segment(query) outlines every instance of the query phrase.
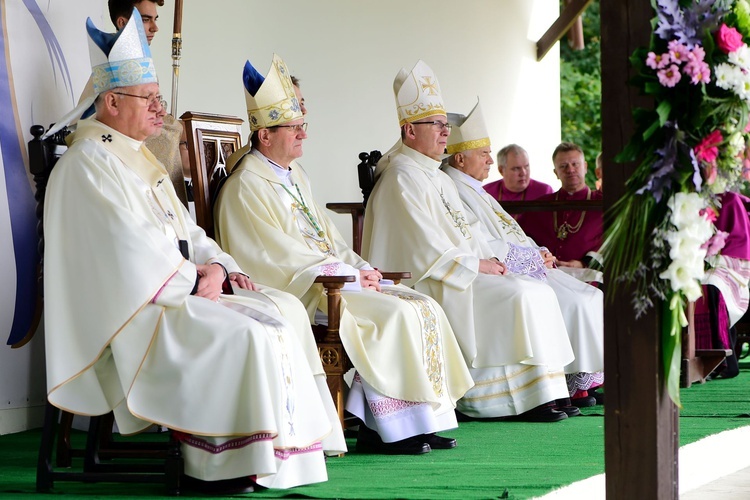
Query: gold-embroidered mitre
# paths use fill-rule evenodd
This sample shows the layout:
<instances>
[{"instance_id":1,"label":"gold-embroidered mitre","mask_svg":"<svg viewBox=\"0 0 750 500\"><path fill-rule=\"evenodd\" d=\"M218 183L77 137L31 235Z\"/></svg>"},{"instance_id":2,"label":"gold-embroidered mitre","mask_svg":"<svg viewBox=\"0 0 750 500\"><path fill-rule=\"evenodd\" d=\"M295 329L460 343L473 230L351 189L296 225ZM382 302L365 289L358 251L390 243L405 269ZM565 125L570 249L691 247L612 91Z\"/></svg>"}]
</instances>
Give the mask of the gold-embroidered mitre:
<instances>
[{"instance_id":1,"label":"gold-embroidered mitre","mask_svg":"<svg viewBox=\"0 0 750 500\"><path fill-rule=\"evenodd\" d=\"M249 123L252 131L279 125L301 118L303 115L295 93L289 72L284 62L278 55L274 54L271 66L265 78L247 60L243 72L243 79Z\"/></svg>"},{"instance_id":2,"label":"gold-embroidered mitre","mask_svg":"<svg viewBox=\"0 0 750 500\"><path fill-rule=\"evenodd\" d=\"M438 80L431 68L420 59L409 73L403 67L394 79L393 87L397 105L397 109L400 127L409 122L414 122L434 115L446 115Z\"/></svg>"},{"instance_id":3,"label":"gold-embroidered mitre","mask_svg":"<svg viewBox=\"0 0 750 500\"><path fill-rule=\"evenodd\" d=\"M490 146L490 141L479 100L472 111L466 116L452 113L448 113L448 122L454 126L448 138L447 147L447 153L450 155L473 149Z\"/></svg>"}]
</instances>

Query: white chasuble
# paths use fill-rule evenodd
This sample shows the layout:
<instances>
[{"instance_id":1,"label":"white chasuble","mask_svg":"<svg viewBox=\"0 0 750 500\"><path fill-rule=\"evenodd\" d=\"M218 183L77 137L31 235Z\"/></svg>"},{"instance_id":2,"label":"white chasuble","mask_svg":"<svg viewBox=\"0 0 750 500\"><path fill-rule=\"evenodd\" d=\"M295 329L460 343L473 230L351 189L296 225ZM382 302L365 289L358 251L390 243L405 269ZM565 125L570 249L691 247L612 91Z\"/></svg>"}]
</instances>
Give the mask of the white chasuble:
<instances>
[{"instance_id":1,"label":"white chasuble","mask_svg":"<svg viewBox=\"0 0 750 500\"><path fill-rule=\"evenodd\" d=\"M551 287L557 298L557 302L562 313L575 357L573 362L565 366L565 373L570 374L581 372L593 373L603 371L603 294L600 290L577 279L557 269L546 269L546 283ZM509 215L495 199L482 188L481 183L452 167L446 167L444 171L454 181L465 211L478 220L479 234L484 237L500 260L504 262L509 249L515 247L528 248L538 252L539 248L533 240L527 236L514 218ZM540 304L537 309L544 314L547 308L547 304Z\"/></svg>"},{"instance_id":2,"label":"white chasuble","mask_svg":"<svg viewBox=\"0 0 750 500\"><path fill-rule=\"evenodd\" d=\"M413 287L432 296L443 307L457 336L467 363L474 368L494 367L517 363L561 368L574 360L564 322L554 292L543 283L528 277L515 275L503 276L485 275L478 272L479 260L495 256L478 230L476 218L464 211L461 200L451 179L438 168L441 164L404 145L383 157L376 170L376 185L368 201L363 238L363 251L366 258L387 268L411 270Z\"/></svg>"},{"instance_id":3,"label":"white chasuble","mask_svg":"<svg viewBox=\"0 0 750 500\"><path fill-rule=\"evenodd\" d=\"M291 293L301 299L312 321L316 310L328 312L324 288L313 282L323 268L343 263L357 270L368 269L370 265L349 248L329 217L314 201L307 176L300 166L293 161L287 190L268 162L259 154L247 154L237 165L223 187L215 208L217 240L246 269L263 284ZM430 298L403 286L382 286L383 294L367 288L359 292L342 292L340 335L347 354L360 375L371 387L384 396L405 401L428 403L439 413L453 410L455 403L473 384L445 314Z\"/></svg>"},{"instance_id":4,"label":"white chasuble","mask_svg":"<svg viewBox=\"0 0 750 500\"><path fill-rule=\"evenodd\" d=\"M153 422L191 436L182 442L187 474L203 480L217 480L256 474L261 485L282 488L326 480L323 450L337 453L347 449L325 381L305 311L297 299L273 289L260 293L236 289L236 295L222 295L217 303L190 294L196 281L197 264L220 262L230 273L242 271L191 219L177 197L164 169L141 144L94 120L83 120L50 178L45 205L45 304L48 398L54 405L77 414L101 415L114 409L119 429L125 433L138 432ZM177 240L184 240L190 259L184 259ZM212 451L205 445L209 441L219 448Z\"/></svg>"}]
</instances>

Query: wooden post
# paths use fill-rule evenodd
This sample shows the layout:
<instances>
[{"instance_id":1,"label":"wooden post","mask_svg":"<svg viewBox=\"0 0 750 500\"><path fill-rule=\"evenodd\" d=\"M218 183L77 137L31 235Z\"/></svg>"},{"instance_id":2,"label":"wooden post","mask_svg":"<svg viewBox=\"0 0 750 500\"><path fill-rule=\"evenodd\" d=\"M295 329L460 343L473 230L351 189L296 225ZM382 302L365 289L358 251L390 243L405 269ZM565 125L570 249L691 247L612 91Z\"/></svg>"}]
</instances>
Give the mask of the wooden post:
<instances>
[{"instance_id":1,"label":"wooden post","mask_svg":"<svg viewBox=\"0 0 750 500\"><path fill-rule=\"evenodd\" d=\"M616 276L605 274L608 295L605 299L605 388L607 398L605 408L605 458L607 499L678 499L677 453L679 442L678 412L668 396L661 367L659 304L645 317L635 321L631 301L631 290L615 283ZM629 58L635 48L648 45L650 35L650 20L654 15L649 2L640 0L601 1L601 26L603 162L607 185L604 206L606 211L625 191L624 183L635 168L635 164L615 164L612 158L623 149L633 133L632 108L650 105L627 83L631 75Z\"/></svg>"}]
</instances>

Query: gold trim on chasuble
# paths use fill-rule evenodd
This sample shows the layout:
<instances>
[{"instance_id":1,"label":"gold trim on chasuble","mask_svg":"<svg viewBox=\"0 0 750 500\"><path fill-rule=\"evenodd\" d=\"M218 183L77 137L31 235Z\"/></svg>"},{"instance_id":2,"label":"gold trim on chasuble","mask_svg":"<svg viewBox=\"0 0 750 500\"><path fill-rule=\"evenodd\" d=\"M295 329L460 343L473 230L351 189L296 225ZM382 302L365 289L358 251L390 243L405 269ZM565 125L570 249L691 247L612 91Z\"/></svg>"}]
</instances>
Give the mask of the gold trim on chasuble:
<instances>
[{"instance_id":1,"label":"gold trim on chasuble","mask_svg":"<svg viewBox=\"0 0 750 500\"><path fill-rule=\"evenodd\" d=\"M437 316L430 303L426 300L420 297L405 292L389 290L382 290L382 293L404 300L412 306L417 312L420 319L423 350L423 366L432 384L434 393L439 397L443 397L445 384L443 377L443 357L441 349L440 338L437 326Z\"/></svg>"},{"instance_id":2,"label":"gold trim on chasuble","mask_svg":"<svg viewBox=\"0 0 750 500\"><path fill-rule=\"evenodd\" d=\"M525 234L516 220L510 217L503 213L493 209L501 224L503 229L506 233L515 235L520 242L526 242L527 238Z\"/></svg>"},{"instance_id":3,"label":"gold trim on chasuble","mask_svg":"<svg viewBox=\"0 0 750 500\"><path fill-rule=\"evenodd\" d=\"M441 200L443 204L447 211L446 215L451 218L455 227L457 227L466 240L473 238L469 230L467 225L466 220L463 214L460 210L455 210L451 207L449 203L445 198L443 193L441 189L440 194Z\"/></svg>"}]
</instances>

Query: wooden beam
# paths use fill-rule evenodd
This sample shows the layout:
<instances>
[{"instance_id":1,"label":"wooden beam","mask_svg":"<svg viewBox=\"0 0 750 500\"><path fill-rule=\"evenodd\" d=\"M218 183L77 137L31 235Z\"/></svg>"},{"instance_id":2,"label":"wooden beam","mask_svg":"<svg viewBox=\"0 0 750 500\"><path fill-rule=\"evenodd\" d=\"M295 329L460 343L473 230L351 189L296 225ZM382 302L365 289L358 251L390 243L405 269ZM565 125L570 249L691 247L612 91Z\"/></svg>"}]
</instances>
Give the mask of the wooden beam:
<instances>
[{"instance_id":1,"label":"wooden beam","mask_svg":"<svg viewBox=\"0 0 750 500\"><path fill-rule=\"evenodd\" d=\"M562 11L559 18L555 21L541 38L537 41L537 61L541 61L546 54L558 40L559 41L593 0L570 0L570 2Z\"/></svg>"},{"instance_id":2,"label":"wooden beam","mask_svg":"<svg viewBox=\"0 0 750 500\"><path fill-rule=\"evenodd\" d=\"M631 289L615 283L616 278L605 270L605 281L608 285L605 300L605 383L607 399L605 409L605 462L607 499L652 499L669 500L678 498L678 479L677 456L679 441L678 411L668 396L662 369L660 341L660 303L644 317L636 321L631 303ZM601 1L602 100L603 162L608 184L604 204L606 211L625 193L625 183L637 165L613 163L613 159L626 145L634 131L632 111L636 107L650 107L652 103L627 84L632 75L628 58L637 47L647 46L650 38L650 20L654 15L649 2L639 0Z\"/></svg>"}]
</instances>

